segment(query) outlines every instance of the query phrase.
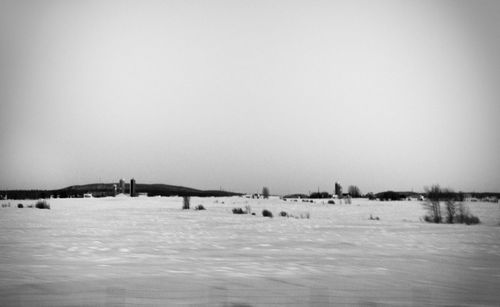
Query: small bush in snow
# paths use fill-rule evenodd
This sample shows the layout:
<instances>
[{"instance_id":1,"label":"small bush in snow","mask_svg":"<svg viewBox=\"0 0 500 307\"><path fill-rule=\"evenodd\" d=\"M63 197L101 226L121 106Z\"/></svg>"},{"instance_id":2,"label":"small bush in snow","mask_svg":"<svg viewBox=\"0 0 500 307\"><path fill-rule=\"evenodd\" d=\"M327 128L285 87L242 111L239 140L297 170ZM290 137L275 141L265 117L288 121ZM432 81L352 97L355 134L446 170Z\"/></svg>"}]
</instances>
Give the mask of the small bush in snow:
<instances>
[{"instance_id":1,"label":"small bush in snow","mask_svg":"<svg viewBox=\"0 0 500 307\"><path fill-rule=\"evenodd\" d=\"M19 208L23 208L24 207L23 204L19 203L17 207Z\"/></svg>"},{"instance_id":2,"label":"small bush in snow","mask_svg":"<svg viewBox=\"0 0 500 307\"><path fill-rule=\"evenodd\" d=\"M469 208L464 205L463 203L459 203L456 209L457 212L454 219L455 223L463 223L469 225L474 224L478 224L480 223L480 219L476 216L475 216L471 213L470 212Z\"/></svg>"},{"instance_id":3,"label":"small bush in snow","mask_svg":"<svg viewBox=\"0 0 500 307\"><path fill-rule=\"evenodd\" d=\"M262 214L264 217L268 217L272 218L273 216L272 212L266 209L265 208L262 212Z\"/></svg>"},{"instance_id":4,"label":"small bush in snow","mask_svg":"<svg viewBox=\"0 0 500 307\"><path fill-rule=\"evenodd\" d=\"M35 205L36 208L41 209L50 209L50 204L48 203L44 200L39 200L41 201L38 201Z\"/></svg>"},{"instance_id":5,"label":"small bush in snow","mask_svg":"<svg viewBox=\"0 0 500 307\"><path fill-rule=\"evenodd\" d=\"M241 208L233 208L232 210L233 214L245 214L246 212Z\"/></svg>"},{"instance_id":6,"label":"small bush in snow","mask_svg":"<svg viewBox=\"0 0 500 307\"><path fill-rule=\"evenodd\" d=\"M480 223L480 219L477 216L471 215L467 216L465 216L463 222L467 225L478 224Z\"/></svg>"},{"instance_id":7,"label":"small bush in snow","mask_svg":"<svg viewBox=\"0 0 500 307\"><path fill-rule=\"evenodd\" d=\"M442 200L444 200L445 191L442 190L439 185L434 185L429 188L425 188L428 200L423 203L423 206L428 213L423 219L427 222L438 223L442 223L442 218L440 202Z\"/></svg>"},{"instance_id":8,"label":"small bush in snow","mask_svg":"<svg viewBox=\"0 0 500 307\"><path fill-rule=\"evenodd\" d=\"M204 206L200 204L199 205L195 207L195 210L199 211L204 210L206 210Z\"/></svg>"},{"instance_id":9,"label":"small bush in snow","mask_svg":"<svg viewBox=\"0 0 500 307\"><path fill-rule=\"evenodd\" d=\"M298 219L310 219L310 213L308 212L304 212L306 213L302 213L295 215L297 214L288 214L287 217Z\"/></svg>"}]
</instances>

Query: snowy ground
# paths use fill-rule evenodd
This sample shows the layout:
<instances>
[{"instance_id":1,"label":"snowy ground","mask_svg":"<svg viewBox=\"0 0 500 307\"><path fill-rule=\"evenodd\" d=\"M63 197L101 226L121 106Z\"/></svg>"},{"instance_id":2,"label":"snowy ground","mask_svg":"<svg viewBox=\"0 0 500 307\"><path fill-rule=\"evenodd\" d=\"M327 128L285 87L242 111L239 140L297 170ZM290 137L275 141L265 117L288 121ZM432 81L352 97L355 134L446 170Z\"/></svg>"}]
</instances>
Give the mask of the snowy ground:
<instances>
[{"instance_id":1,"label":"snowy ground","mask_svg":"<svg viewBox=\"0 0 500 307\"><path fill-rule=\"evenodd\" d=\"M496 306L500 301L500 204L484 203L470 203L470 209L483 221L481 225L436 225L420 222L424 212L419 202L379 202L355 199L351 205L335 205L286 202L279 200L254 200L242 198L193 198L190 205L204 204L206 211L182 211L182 198L120 198L99 199L50 199L51 210L17 209L17 203L31 204L35 201L0 201L11 204L11 208L0 208L0 306L83 306L108 305L121 306L144 305L171 306L277 306L282 305L305 306L349 305L368 306L384 305L397 306L464 306L477 305ZM231 208L250 205L257 216L232 214ZM278 217L281 210L297 215L310 213L310 220ZM266 207L276 216L272 219L262 217L261 212ZM369 220L370 215L379 217L380 221Z\"/></svg>"}]
</instances>

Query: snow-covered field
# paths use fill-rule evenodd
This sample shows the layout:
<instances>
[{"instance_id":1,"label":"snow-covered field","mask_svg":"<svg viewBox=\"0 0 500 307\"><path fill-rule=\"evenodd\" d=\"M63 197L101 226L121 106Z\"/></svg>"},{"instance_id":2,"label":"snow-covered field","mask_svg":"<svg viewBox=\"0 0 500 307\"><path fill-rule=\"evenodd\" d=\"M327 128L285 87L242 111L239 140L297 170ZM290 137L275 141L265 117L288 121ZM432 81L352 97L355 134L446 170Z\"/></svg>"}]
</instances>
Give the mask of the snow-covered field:
<instances>
[{"instance_id":1,"label":"snow-covered field","mask_svg":"<svg viewBox=\"0 0 500 307\"><path fill-rule=\"evenodd\" d=\"M17 209L17 203L31 204L35 201L0 201L11 204L11 208L0 208L0 306L88 306L103 305L126 306L140 305L175 306L277 306L284 305L303 306L380 305L403 306L466 306L475 305L498 306L500 299L500 203L469 203L471 211L481 219L482 224L473 226L422 223L419 219L425 214L419 202L383 202L356 200L350 205L333 205L271 200L256 200L241 198L192 198L191 207L203 203L207 211L182 211L182 198L136 198L119 197L100 199L50 199L51 210ZM231 208L249 205L257 215L232 215ZM283 210L295 215L310 213L310 219L283 218L277 215ZM274 213L274 219L263 218L261 212L265 207ZM370 215L381 220L369 220Z\"/></svg>"}]
</instances>

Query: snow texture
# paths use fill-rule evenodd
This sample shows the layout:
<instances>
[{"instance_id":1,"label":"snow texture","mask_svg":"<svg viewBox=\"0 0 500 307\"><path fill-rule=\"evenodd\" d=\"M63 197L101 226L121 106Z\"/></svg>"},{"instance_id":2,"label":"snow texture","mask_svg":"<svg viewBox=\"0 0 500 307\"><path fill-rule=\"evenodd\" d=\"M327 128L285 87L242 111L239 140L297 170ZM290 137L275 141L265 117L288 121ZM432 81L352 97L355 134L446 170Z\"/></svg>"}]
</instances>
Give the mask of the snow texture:
<instances>
[{"instance_id":1,"label":"snow texture","mask_svg":"<svg viewBox=\"0 0 500 307\"><path fill-rule=\"evenodd\" d=\"M17 209L17 203L32 204L36 201L3 201L12 203L10 207L0 209L0 306L63 306L102 305L125 306L137 305L180 306L326 306L330 305L393 306L496 306L500 299L500 205L496 203L469 203L470 210L481 219L482 224L473 226L424 223L420 219L425 213L419 201L383 202L354 199L351 205L342 204L330 205L321 200L311 203L285 201L277 199L258 200L239 197L223 198L191 198L191 208L203 204L207 211L182 210L182 198L173 197L135 198L121 197L96 199L50 199L51 210ZM250 206L255 214L232 215L232 208ZM262 217L262 209L270 210L275 218ZM304 218L280 217L280 211ZM370 220L371 215L381 220Z\"/></svg>"}]
</instances>

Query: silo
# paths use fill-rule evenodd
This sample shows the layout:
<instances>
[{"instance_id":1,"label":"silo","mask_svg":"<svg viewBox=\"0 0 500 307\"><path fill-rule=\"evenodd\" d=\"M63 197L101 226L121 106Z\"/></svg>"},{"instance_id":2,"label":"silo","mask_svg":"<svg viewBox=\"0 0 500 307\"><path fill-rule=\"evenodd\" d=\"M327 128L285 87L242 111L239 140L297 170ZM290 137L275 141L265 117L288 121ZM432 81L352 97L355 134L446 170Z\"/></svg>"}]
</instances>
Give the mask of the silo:
<instances>
[{"instance_id":1,"label":"silo","mask_svg":"<svg viewBox=\"0 0 500 307\"><path fill-rule=\"evenodd\" d=\"M136 195L136 182L134 178L132 178L130 182L130 195L131 197L135 197Z\"/></svg>"}]
</instances>

